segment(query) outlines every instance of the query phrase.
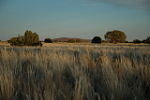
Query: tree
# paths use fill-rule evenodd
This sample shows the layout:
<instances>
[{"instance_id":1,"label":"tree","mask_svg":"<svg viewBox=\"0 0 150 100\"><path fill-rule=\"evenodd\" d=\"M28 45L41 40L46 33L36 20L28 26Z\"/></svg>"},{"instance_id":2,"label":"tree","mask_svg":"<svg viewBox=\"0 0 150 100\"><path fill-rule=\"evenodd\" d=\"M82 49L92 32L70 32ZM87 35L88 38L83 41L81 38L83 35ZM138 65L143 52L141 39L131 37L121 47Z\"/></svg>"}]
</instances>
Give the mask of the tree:
<instances>
[{"instance_id":1,"label":"tree","mask_svg":"<svg viewBox=\"0 0 150 100\"><path fill-rule=\"evenodd\" d=\"M91 43L101 43L102 42L101 37L97 36L96 36L93 38Z\"/></svg>"},{"instance_id":2,"label":"tree","mask_svg":"<svg viewBox=\"0 0 150 100\"><path fill-rule=\"evenodd\" d=\"M24 44L24 36L18 35L18 37L17 38L19 43L17 44L22 45Z\"/></svg>"},{"instance_id":3,"label":"tree","mask_svg":"<svg viewBox=\"0 0 150 100\"><path fill-rule=\"evenodd\" d=\"M113 30L115 31L109 31L105 34L104 38L105 36L106 41L110 42L111 43L116 43L114 44L119 43L124 43L126 40L126 36L124 32L117 30Z\"/></svg>"},{"instance_id":4,"label":"tree","mask_svg":"<svg viewBox=\"0 0 150 100\"><path fill-rule=\"evenodd\" d=\"M10 43L12 45L18 45L18 41L17 37L12 37L9 41L8 39L8 43Z\"/></svg>"},{"instance_id":5,"label":"tree","mask_svg":"<svg viewBox=\"0 0 150 100\"><path fill-rule=\"evenodd\" d=\"M27 30L24 35L24 45L30 46L35 45L39 45L40 44L39 39L39 38L38 34L34 32L33 34L32 32Z\"/></svg>"},{"instance_id":6,"label":"tree","mask_svg":"<svg viewBox=\"0 0 150 100\"><path fill-rule=\"evenodd\" d=\"M150 37L146 37L148 38L146 40L149 45L150 43Z\"/></svg>"},{"instance_id":7,"label":"tree","mask_svg":"<svg viewBox=\"0 0 150 100\"><path fill-rule=\"evenodd\" d=\"M46 43L52 43L53 41L49 38L47 38L43 41Z\"/></svg>"},{"instance_id":8,"label":"tree","mask_svg":"<svg viewBox=\"0 0 150 100\"><path fill-rule=\"evenodd\" d=\"M143 43L147 43L147 39L143 39L142 42Z\"/></svg>"},{"instance_id":9,"label":"tree","mask_svg":"<svg viewBox=\"0 0 150 100\"><path fill-rule=\"evenodd\" d=\"M37 33L35 31L32 35L32 40L33 38L32 42L32 46L33 45L39 44L39 37Z\"/></svg>"}]
</instances>

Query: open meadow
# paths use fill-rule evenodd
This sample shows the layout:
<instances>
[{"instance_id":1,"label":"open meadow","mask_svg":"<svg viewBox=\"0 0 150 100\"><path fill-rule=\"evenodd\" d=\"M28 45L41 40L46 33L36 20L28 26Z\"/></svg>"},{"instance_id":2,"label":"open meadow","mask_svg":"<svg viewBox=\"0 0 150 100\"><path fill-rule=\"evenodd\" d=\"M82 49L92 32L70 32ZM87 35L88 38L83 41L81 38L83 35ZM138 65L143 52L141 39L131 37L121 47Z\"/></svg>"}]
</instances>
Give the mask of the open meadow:
<instances>
[{"instance_id":1,"label":"open meadow","mask_svg":"<svg viewBox=\"0 0 150 100\"><path fill-rule=\"evenodd\" d=\"M41 47L21 47L5 45L0 45L0 100L150 100L150 45L119 44L82 44L78 43L74 44L68 43L65 44L61 43L54 43L50 44L45 44Z\"/></svg>"}]
</instances>

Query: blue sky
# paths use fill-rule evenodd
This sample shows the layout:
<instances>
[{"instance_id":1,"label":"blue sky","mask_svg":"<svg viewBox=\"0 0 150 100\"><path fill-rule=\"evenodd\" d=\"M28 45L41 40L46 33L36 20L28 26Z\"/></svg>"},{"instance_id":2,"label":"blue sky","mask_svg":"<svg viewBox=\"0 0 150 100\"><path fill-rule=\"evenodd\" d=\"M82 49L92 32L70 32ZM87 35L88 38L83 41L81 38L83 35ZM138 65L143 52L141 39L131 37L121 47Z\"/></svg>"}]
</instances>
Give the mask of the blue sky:
<instances>
[{"instance_id":1,"label":"blue sky","mask_svg":"<svg viewBox=\"0 0 150 100\"><path fill-rule=\"evenodd\" d=\"M38 34L41 40L45 40L43 39L47 38L70 37L75 37L87 39L91 39L95 36L100 36L104 40L104 34L108 31L119 30L124 32L127 36L127 41L131 41L134 39L140 39L142 40L150 36L150 0L1 0L0 3L0 40L7 40L11 38L20 35L24 35L25 30L29 30Z\"/></svg>"}]
</instances>

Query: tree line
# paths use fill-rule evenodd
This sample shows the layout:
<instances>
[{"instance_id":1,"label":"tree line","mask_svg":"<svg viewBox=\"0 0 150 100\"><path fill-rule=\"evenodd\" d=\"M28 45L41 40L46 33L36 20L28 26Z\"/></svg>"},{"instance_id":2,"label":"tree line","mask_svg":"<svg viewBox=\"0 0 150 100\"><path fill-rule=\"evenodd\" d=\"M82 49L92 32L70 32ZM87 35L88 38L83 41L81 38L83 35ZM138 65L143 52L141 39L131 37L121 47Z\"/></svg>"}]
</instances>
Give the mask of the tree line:
<instances>
[{"instance_id":1,"label":"tree line","mask_svg":"<svg viewBox=\"0 0 150 100\"><path fill-rule=\"evenodd\" d=\"M14 37L10 38L11 39L7 41L12 45L19 46L42 46L42 44L37 33L36 32L28 31L29 30L25 31L24 36L18 35L18 37ZM128 43L128 41L126 41L127 36L126 35L124 32L117 30L113 30L115 31L110 31L106 32L106 34L104 36L105 40L102 40L101 37L97 36L96 36L92 39L91 43L104 43L102 42L111 43ZM133 40L132 44L133 43L146 43L150 44L150 37L146 37L148 38L143 40L142 41L138 39ZM70 39L66 42L71 43L80 43L81 41L80 39L74 40L76 39ZM56 40L54 41L49 38L47 38L43 41L46 43L47 43L60 42Z\"/></svg>"},{"instance_id":2,"label":"tree line","mask_svg":"<svg viewBox=\"0 0 150 100\"><path fill-rule=\"evenodd\" d=\"M100 39L102 38L98 36L96 36L92 39L92 43L100 43L104 42L111 43L116 43L114 44L119 43L145 43L150 44L150 37L146 37L148 38L143 40L142 41L138 39L134 39L133 42L130 42L126 41L127 36L126 35L124 32L117 30L113 30L115 31L108 31L104 36L106 41Z\"/></svg>"}]
</instances>

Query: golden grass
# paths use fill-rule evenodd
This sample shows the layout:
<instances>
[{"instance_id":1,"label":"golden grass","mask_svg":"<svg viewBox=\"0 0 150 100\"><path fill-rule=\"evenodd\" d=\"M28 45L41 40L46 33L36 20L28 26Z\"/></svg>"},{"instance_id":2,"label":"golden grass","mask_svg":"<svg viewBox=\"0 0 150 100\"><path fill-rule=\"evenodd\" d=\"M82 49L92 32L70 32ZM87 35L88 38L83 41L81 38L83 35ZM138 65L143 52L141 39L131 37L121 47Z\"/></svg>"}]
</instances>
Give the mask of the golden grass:
<instances>
[{"instance_id":1,"label":"golden grass","mask_svg":"<svg viewBox=\"0 0 150 100\"><path fill-rule=\"evenodd\" d=\"M0 41L0 45L6 45L10 46L10 44L6 41Z\"/></svg>"},{"instance_id":2,"label":"golden grass","mask_svg":"<svg viewBox=\"0 0 150 100\"><path fill-rule=\"evenodd\" d=\"M115 45L109 44L75 44L69 43L65 44L61 43L55 43L53 44L44 44L43 47L21 47L1 46L0 49L0 100L148 100L150 97L150 49L149 45L129 45L119 44Z\"/></svg>"}]
</instances>

